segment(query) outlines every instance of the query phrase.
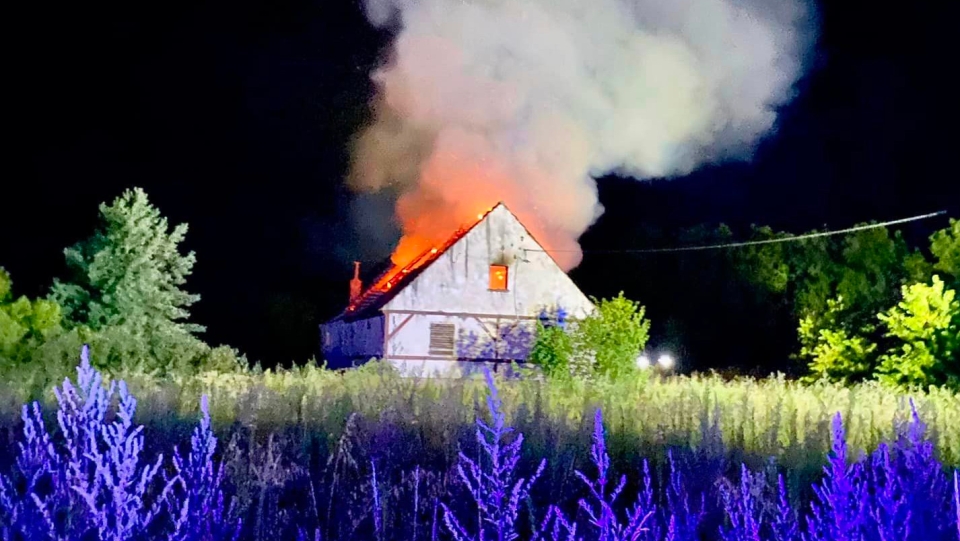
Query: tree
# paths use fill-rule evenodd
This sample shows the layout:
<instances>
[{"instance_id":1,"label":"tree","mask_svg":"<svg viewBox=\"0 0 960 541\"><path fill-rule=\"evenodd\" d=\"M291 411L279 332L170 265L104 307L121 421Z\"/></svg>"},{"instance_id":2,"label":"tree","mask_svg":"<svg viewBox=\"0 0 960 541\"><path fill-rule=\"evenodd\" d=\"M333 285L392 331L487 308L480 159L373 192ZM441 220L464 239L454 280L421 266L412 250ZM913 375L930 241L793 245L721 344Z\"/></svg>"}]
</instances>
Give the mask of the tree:
<instances>
[{"instance_id":1,"label":"tree","mask_svg":"<svg viewBox=\"0 0 960 541\"><path fill-rule=\"evenodd\" d=\"M874 331L876 327L868 325L857 329L849 329L840 319L845 307L842 296L828 301L827 311L816 319L810 313L801 319L798 331L801 344L800 357L809 360L810 375L805 380L811 381L823 378L848 383L858 381L871 376L875 368L877 344L868 338Z\"/></svg>"},{"instance_id":2,"label":"tree","mask_svg":"<svg viewBox=\"0 0 960 541\"><path fill-rule=\"evenodd\" d=\"M24 295L12 301L12 281L9 274L4 268L0 267L0 360L6 360L2 364L23 362L29 359L32 352L47 340L57 336L62 332L60 307L55 302L43 299L31 300Z\"/></svg>"},{"instance_id":3,"label":"tree","mask_svg":"<svg viewBox=\"0 0 960 541\"><path fill-rule=\"evenodd\" d=\"M70 276L67 281L55 281L50 297L63 307L66 324L72 328L85 327L98 333L100 340L94 347L99 358L108 365L137 364L150 369L168 370L201 354L205 345L193 336L204 328L187 322L189 307L199 300L199 295L190 294L182 289L195 264L195 253L181 254L179 247L187 232L187 224L180 224L170 230L168 222L151 203L143 190L138 188L126 191L111 204L100 204L101 227L92 237L64 251Z\"/></svg>"},{"instance_id":4,"label":"tree","mask_svg":"<svg viewBox=\"0 0 960 541\"><path fill-rule=\"evenodd\" d=\"M934 264L934 270L951 275L957 283L960 283L960 220L954 219L950 219L950 226L932 235L930 239L931 243L931 251L936 261Z\"/></svg>"},{"instance_id":5,"label":"tree","mask_svg":"<svg viewBox=\"0 0 960 541\"><path fill-rule=\"evenodd\" d=\"M956 297L956 291L946 288L939 276L934 276L931 284L916 284L902 287L903 300L895 306L878 316L887 328L886 336L895 339L899 345L881 356L877 373L881 381L897 385L932 385L949 384L955 386L960 385L960 301Z\"/></svg>"},{"instance_id":6,"label":"tree","mask_svg":"<svg viewBox=\"0 0 960 541\"><path fill-rule=\"evenodd\" d=\"M67 375L74 364L82 343L89 337L80 330L65 330L62 325L62 314L59 304L47 299L29 299L25 296L14 298L12 294L12 282L9 274L0 266L0 376L9 381L15 381L18 388L28 396L36 396L46 388L46 382L58 380Z\"/></svg>"},{"instance_id":7,"label":"tree","mask_svg":"<svg viewBox=\"0 0 960 541\"><path fill-rule=\"evenodd\" d=\"M592 358L595 373L615 379L633 372L636 368L636 359L648 341L649 335L650 321L645 318L645 308L638 303L625 298L622 291L616 298L595 301L596 311L577 323L573 337L575 356L579 358Z\"/></svg>"}]
</instances>

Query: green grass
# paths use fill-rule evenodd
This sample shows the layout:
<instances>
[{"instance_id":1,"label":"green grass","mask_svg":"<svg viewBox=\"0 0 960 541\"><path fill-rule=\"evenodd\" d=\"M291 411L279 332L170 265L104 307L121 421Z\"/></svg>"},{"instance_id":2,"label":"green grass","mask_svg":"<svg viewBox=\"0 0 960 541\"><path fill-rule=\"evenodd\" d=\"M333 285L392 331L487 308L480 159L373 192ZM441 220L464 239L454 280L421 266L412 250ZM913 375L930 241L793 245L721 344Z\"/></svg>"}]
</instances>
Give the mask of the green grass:
<instances>
[{"instance_id":1,"label":"green grass","mask_svg":"<svg viewBox=\"0 0 960 541\"><path fill-rule=\"evenodd\" d=\"M713 444L705 434L721 437L724 445L748 457L776 457L785 467L819 465L830 446L830 420L837 411L843 415L851 449L868 451L894 435L896 420L908 417L912 398L945 465L960 466L960 395L938 388L906 393L870 382L846 387L827 383L807 385L779 378L726 380L712 376L642 377L614 384L594 382L549 383L532 379L500 381L500 391L511 422L524 432L532 446L571 437L579 444L595 408L602 405L612 436L626 447L648 451L672 445L697 449ZM294 427L327 435L329 442L337 441L352 414L368 419L410 424L441 450L452 444L456 429L469 426L485 388L481 380L419 380L400 378L375 362L357 370L338 373L311 366L290 370L242 374L207 373L188 378L161 380L136 373L124 376L140 400L138 419L147 425L160 424L171 417L194 418L200 393L209 394L214 422L222 426L237 423L263 433ZM0 424L15 424L24 396L14 389L0 387ZM52 393L45 394L46 401L52 402Z\"/></svg>"}]
</instances>

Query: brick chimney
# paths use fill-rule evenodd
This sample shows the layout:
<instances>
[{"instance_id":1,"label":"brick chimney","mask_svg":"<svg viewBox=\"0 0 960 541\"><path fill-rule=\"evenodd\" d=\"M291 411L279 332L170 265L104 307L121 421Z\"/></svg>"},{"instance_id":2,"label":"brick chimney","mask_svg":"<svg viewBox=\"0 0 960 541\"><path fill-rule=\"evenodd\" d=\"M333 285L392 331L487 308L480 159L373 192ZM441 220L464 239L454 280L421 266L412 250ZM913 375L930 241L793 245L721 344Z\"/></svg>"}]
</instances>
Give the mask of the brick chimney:
<instances>
[{"instance_id":1,"label":"brick chimney","mask_svg":"<svg viewBox=\"0 0 960 541\"><path fill-rule=\"evenodd\" d=\"M349 303L352 304L359 298L362 292L362 282L359 276L360 262L356 261L354 263L354 275L350 282L350 292Z\"/></svg>"}]
</instances>

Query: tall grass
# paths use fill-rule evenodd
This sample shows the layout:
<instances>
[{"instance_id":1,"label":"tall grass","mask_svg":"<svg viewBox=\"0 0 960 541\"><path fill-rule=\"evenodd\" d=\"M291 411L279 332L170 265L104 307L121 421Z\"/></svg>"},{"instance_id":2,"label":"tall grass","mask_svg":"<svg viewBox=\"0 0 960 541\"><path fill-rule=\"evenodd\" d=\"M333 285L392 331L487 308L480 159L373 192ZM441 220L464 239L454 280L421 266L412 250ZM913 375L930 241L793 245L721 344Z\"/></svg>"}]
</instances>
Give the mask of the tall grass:
<instances>
[{"instance_id":1,"label":"tall grass","mask_svg":"<svg viewBox=\"0 0 960 541\"><path fill-rule=\"evenodd\" d=\"M874 383L847 386L825 383L805 385L779 377L724 379L717 376L641 377L624 382L546 382L539 380L496 377L508 422L525 430L529 446L554 445L556 437L570 437L550 431L582 432L576 442L585 442L584 425L601 406L605 413L615 455L618 445L645 450L668 447L702 448L719 443L745 456L774 457L782 464L801 465L810 460L819 465L831 444L830 422L835 413L843 414L850 448L869 451L895 435L896 420L909 418L911 398L929 429L929 437L945 465L960 466L960 395L938 388L906 393ZM223 426L237 423L264 433L294 427L328 434L333 442L343 433L352 414L368 420L392 419L416 427L428 443L444 449L451 441L451 428L471 426L477 404L482 403L485 386L483 379L453 380L401 378L387 367L374 362L354 371L334 372L311 366L289 370L242 374L207 373L188 378L161 380L137 373L122 375L141 402L141 420L154 425L175 417L190 417L198 408L198 396L209 395L214 425ZM7 426L18 422L19 406L29 398L16 390L0 388L0 425ZM45 400L52 404L52 393Z\"/></svg>"},{"instance_id":2,"label":"tall grass","mask_svg":"<svg viewBox=\"0 0 960 541\"><path fill-rule=\"evenodd\" d=\"M0 480L0 540L55 538L148 539L263 540L276 538L395 541L425 539L516 539L564 541L833 541L843 539L867 541L950 539L960 524L960 490L938 459L955 433L941 422L956 415L957 397L935 391L886 403L884 388L856 387L848 397L832 386L798 387L781 380L725 382L715 377L627 382L615 385L551 384L530 380L424 381L402 379L380 365L341 375L309 368L290 373L203 377L180 382L130 378L129 382L102 382L86 361L78 370L77 386L65 381L56 394L57 407L23 406L20 411L17 452L0 454ZM827 449L816 452L821 430L825 430ZM859 444L852 441L856 421L862 424ZM889 427L864 398L889 416ZM781 393L776 401L754 393ZM739 423L725 422L724 416L740 416Z\"/></svg>"},{"instance_id":3,"label":"tall grass","mask_svg":"<svg viewBox=\"0 0 960 541\"><path fill-rule=\"evenodd\" d=\"M774 457L782 463L801 463L812 458L818 465L831 445L831 420L838 411L844 416L848 445L855 450L871 450L895 435L896 420L910 418L912 400L927 425L940 459L947 465L960 465L960 395L938 388L907 393L871 382L850 386L822 383L807 386L781 377L724 379L716 376L641 377L617 383L576 381L563 383L496 377L508 422L523 429L534 448L554 436L537 427L583 428L597 407L603 408L612 437L634 449L673 446L700 448L712 444L708 439L714 434L724 446L749 456ZM197 410L197 396L210 395L213 420L221 425L235 422L268 430L280 427L298 426L339 436L354 413L368 419L391 417L408 421L439 445L449 444L449 427L472 425L477 404L482 403L486 385L482 379L452 380L402 378L383 365L371 364L357 370L340 373L313 367L256 374L207 374L181 381L160 381L134 374L124 377L151 411L145 415L169 416L172 411L187 415Z\"/></svg>"}]
</instances>

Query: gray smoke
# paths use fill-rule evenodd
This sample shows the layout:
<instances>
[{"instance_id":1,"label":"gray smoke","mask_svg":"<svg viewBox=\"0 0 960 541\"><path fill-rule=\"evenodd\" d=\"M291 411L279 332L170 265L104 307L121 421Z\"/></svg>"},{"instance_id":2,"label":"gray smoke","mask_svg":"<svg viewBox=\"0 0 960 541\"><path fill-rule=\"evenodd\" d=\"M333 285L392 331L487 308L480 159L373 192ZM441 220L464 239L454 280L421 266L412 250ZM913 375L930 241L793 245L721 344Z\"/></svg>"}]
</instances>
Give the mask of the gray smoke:
<instances>
[{"instance_id":1,"label":"gray smoke","mask_svg":"<svg viewBox=\"0 0 960 541\"><path fill-rule=\"evenodd\" d=\"M356 138L350 182L354 189L372 191L395 185L402 193L397 211L405 235L431 237L451 230L482 208L501 200L521 216L568 270L580 261L576 240L601 214L594 177L613 172L643 178L685 175L706 162L750 158L758 141L775 127L776 109L791 99L815 33L813 8L798 0L365 0L366 14L374 26L399 25L389 59L372 76L378 87L373 120Z\"/></svg>"}]
</instances>

